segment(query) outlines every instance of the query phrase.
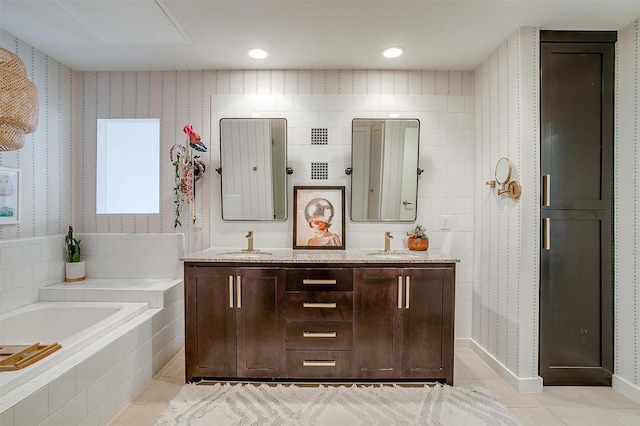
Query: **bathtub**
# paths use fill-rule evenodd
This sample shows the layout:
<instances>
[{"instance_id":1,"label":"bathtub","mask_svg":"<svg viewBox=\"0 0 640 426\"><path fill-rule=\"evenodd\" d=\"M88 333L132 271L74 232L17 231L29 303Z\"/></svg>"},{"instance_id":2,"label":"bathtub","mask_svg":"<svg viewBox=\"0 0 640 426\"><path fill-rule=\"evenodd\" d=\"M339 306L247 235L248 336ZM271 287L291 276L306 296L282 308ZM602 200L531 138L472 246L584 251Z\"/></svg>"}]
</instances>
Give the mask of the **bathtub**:
<instances>
[{"instance_id":1,"label":"bathtub","mask_svg":"<svg viewBox=\"0 0 640 426\"><path fill-rule=\"evenodd\" d=\"M139 315L148 309L148 303L98 302L38 302L0 315L0 345L26 345L38 342L43 345L59 342L62 348L29 366L19 370L0 372L0 397L25 384L41 373L45 372L102 337L113 329Z\"/></svg>"}]
</instances>

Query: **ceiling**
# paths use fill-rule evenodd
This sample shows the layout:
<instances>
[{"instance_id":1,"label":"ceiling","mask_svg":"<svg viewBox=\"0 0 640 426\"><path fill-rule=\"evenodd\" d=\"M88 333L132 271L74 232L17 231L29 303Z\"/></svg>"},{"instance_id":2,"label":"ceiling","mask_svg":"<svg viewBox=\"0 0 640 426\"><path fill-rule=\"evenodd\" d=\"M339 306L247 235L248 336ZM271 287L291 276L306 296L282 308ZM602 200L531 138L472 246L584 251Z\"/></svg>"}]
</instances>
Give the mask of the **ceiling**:
<instances>
[{"instance_id":1,"label":"ceiling","mask_svg":"<svg viewBox=\"0 0 640 426\"><path fill-rule=\"evenodd\" d=\"M614 30L622 28L640 17L640 1L524 0L489 1L381 0L293 0L285 1L263 0L59 0L0 0L0 28L75 70L86 71L237 69L392 69L473 70L521 26L532 26L544 29L583 30ZM406 51L402 57L391 60L383 58L380 51L391 45L401 45ZM270 52L269 57L260 61L247 57L245 51L252 47L262 47Z\"/></svg>"}]
</instances>

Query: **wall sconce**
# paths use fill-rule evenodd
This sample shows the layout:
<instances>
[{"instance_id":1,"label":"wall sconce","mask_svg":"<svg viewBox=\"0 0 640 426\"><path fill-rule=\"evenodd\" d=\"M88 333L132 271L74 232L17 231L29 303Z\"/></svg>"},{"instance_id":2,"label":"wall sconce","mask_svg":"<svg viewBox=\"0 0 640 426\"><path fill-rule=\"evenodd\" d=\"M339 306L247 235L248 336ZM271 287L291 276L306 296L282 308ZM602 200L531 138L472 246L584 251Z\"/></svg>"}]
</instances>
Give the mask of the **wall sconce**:
<instances>
[{"instance_id":1,"label":"wall sconce","mask_svg":"<svg viewBox=\"0 0 640 426\"><path fill-rule=\"evenodd\" d=\"M38 124L38 97L36 85L26 78L26 67L19 57L6 49L0 48L0 151L10 151L20 149L24 146L24 135L35 131Z\"/></svg>"},{"instance_id":2,"label":"wall sconce","mask_svg":"<svg viewBox=\"0 0 640 426\"><path fill-rule=\"evenodd\" d=\"M501 185L498 189L498 195L506 194L513 199L518 199L521 194L521 187L518 181L511 180L512 169L512 165L507 157L502 157L498 162L495 169L495 180L487 181L486 184L492 188L496 188L496 184Z\"/></svg>"}]
</instances>

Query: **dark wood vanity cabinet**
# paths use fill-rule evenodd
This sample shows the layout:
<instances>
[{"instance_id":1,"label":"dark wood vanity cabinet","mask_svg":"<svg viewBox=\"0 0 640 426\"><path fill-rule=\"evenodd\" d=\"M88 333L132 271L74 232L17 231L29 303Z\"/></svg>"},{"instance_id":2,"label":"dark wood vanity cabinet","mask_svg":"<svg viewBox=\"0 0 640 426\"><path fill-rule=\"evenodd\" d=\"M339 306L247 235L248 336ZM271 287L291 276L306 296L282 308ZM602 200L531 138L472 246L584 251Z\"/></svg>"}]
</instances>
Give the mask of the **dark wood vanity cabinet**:
<instances>
[{"instance_id":1,"label":"dark wood vanity cabinet","mask_svg":"<svg viewBox=\"0 0 640 426\"><path fill-rule=\"evenodd\" d=\"M289 380L439 380L453 384L454 297L455 263L409 265L405 267L391 267L366 263L347 266L333 265L319 268L308 265L285 264L272 267L237 267L193 264L185 264L186 381L202 378L229 378Z\"/></svg>"},{"instance_id":2,"label":"dark wood vanity cabinet","mask_svg":"<svg viewBox=\"0 0 640 426\"><path fill-rule=\"evenodd\" d=\"M356 377L375 379L401 378L406 379L443 379L449 384L453 384L454 294L454 268L450 266L437 266L426 268L359 268L354 271L354 364Z\"/></svg>"},{"instance_id":3,"label":"dark wood vanity cabinet","mask_svg":"<svg viewBox=\"0 0 640 426\"><path fill-rule=\"evenodd\" d=\"M245 268L198 266L185 267L185 330L186 378L188 382L198 377L247 378L282 378L285 372L284 343L284 271L278 268Z\"/></svg>"}]
</instances>

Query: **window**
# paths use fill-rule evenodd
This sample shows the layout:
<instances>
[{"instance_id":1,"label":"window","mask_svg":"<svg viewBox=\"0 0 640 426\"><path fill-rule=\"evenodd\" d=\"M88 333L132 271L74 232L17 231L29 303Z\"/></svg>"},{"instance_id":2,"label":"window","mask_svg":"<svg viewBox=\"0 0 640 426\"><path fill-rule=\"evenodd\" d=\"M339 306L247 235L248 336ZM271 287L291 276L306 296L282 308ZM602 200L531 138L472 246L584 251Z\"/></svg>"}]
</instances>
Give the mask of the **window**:
<instances>
[{"instance_id":1,"label":"window","mask_svg":"<svg viewBox=\"0 0 640 426\"><path fill-rule=\"evenodd\" d=\"M160 119L97 119L97 160L96 213L101 214L159 214L160 159L159 155L160 143Z\"/></svg>"}]
</instances>

